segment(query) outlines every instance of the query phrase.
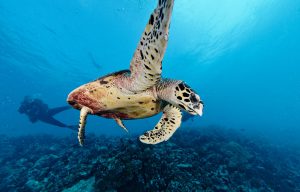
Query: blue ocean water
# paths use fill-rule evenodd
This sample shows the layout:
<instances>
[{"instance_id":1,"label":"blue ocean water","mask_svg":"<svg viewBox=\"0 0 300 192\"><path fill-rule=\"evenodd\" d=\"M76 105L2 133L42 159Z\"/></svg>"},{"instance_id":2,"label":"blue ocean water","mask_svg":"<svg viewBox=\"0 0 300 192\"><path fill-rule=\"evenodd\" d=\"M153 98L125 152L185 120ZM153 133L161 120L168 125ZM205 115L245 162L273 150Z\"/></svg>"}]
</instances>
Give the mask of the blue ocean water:
<instances>
[{"instance_id":1,"label":"blue ocean water","mask_svg":"<svg viewBox=\"0 0 300 192\"><path fill-rule=\"evenodd\" d=\"M295 0L251 0L244 1L234 0L176 0L173 11L168 46L163 62L163 77L184 80L199 93L205 104L202 117L196 117L183 123L181 130L190 130L195 129L201 132L205 128L212 126L236 131L245 137L260 138L272 146L300 149L300 120L299 116L300 102L300 2ZM77 135L71 130L53 126L42 122L31 123L26 116L17 111L25 95L43 100L50 108L68 105L66 101L69 92L81 85L109 73L129 68L129 64L150 14L157 4L156 0L122 0L116 1L79 0L69 1L47 0L8 1L0 0L0 104L2 111L0 115L0 134L9 137L46 135L72 138L76 141ZM151 118L125 121L129 134L123 131L113 120L92 116L88 116L87 134L128 137L141 134L155 126L160 117L160 115ZM71 109L57 115L56 118L67 124L77 125L79 117L79 111ZM279 188L283 191L288 188Z\"/></svg>"}]
</instances>

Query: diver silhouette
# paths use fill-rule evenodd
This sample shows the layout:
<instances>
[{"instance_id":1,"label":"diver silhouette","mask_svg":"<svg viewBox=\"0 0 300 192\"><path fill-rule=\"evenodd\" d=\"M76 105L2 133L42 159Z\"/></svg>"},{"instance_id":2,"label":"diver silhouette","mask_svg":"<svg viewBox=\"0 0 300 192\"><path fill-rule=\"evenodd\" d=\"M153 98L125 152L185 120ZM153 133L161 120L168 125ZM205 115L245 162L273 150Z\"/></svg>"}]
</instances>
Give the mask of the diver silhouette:
<instances>
[{"instance_id":1,"label":"diver silhouette","mask_svg":"<svg viewBox=\"0 0 300 192\"><path fill-rule=\"evenodd\" d=\"M53 116L63 111L70 109L72 107L66 106L49 109L48 105L43 102L42 100L38 99L33 99L27 96L26 96L22 102L18 110L19 113L27 115L29 119L32 123L36 123L37 121L41 121L52 125L64 128L69 128L77 131L77 126L75 125L67 125L55 119Z\"/></svg>"}]
</instances>

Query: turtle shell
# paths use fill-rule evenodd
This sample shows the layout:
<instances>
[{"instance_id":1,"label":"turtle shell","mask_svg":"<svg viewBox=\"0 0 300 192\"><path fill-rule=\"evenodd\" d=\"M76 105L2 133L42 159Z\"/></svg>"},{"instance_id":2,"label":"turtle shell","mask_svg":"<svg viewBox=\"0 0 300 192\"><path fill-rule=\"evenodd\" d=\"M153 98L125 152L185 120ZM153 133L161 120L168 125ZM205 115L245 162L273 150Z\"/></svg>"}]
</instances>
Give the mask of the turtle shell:
<instances>
[{"instance_id":1,"label":"turtle shell","mask_svg":"<svg viewBox=\"0 0 300 192\"><path fill-rule=\"evenodd\" d=\"M116 87L115 81L131 72L127 70L107 75L103 77L101 77L94 81L83 85L73 91L70 95L72 97L76 100L77 104L72 106L77 106L78 110L82 106L86 106L92 110L92 114L100 116L107 118L113 118L117 117L121 119L131 119L144 118L149 117L155 115L161 111L161 107L162 103L159 99L155 97L151 88L139 93L134 93L117 86Z\"/></svg>"}]
</instances>

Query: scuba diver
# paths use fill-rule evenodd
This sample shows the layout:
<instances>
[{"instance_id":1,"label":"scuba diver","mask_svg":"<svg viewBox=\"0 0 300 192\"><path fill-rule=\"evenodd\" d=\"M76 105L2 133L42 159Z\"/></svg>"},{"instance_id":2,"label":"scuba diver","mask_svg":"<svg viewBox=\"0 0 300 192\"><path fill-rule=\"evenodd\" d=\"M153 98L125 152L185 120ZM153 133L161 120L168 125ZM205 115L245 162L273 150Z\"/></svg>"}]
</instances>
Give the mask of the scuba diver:
<instances>
[{"instance_id":1,"label":"scuba diver","mask_svg":"<svg viewBox=\"0 0 300 192\"><path fill-rule=\"evenodd\" d=\"M33 99L27 96L26 96L22 102L18 110L19 113L27 115L30 121L33 123L40 121L56 126L65 128L69 128L77 131L77 125L67 125L55 119L54 118L53 116L63 111L70 109L72 107L66 106L49 109L48 105L44 103L43 102L42 100L38 99Z\"/></svg>"}]
</instances>

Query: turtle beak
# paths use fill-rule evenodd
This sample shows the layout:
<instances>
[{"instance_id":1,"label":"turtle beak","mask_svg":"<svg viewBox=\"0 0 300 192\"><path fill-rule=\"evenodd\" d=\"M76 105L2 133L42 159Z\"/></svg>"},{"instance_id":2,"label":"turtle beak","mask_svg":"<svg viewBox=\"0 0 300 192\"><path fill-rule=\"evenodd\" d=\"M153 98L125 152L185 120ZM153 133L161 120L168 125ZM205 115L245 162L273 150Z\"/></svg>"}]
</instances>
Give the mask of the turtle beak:
<instances>
[{"instance_id":1,"label":"turtle beak","mask_svg":"<svg viewBox=\"0 0 300 192\"><path fill-rule=\"evenodd\" d=\"M197 114L201 116L202 116L203 112L203 110L204 104L202 100L201 100L199 95L195 93L192 93L190 99L192 102L192 109L195 113L195 115Z\"/></svg>"},{"instance_id":2,"label":"turtle beak","mask_svg":"<svg viewBox=\"0 0 300 192\"><path fill-rule=\"evenodd\" d=\"M196 105L193 105L193 107L189 107L189 113L193 115L198 115L202 116L203 114L203 107L204 105L200 103Z\"/></svg>"},{"instance_id":3,"label":"turtle beak","mask_svg":"<svg viewBox=\"0 0 300 192\"><path fill-rule=\"evenodd\" d=\"M199 101L199 104L196 106L194 106L194 110L198 115L202 116L203 114L203 108L204 106L203 101Z\"/></svg>"}]
</instances>

